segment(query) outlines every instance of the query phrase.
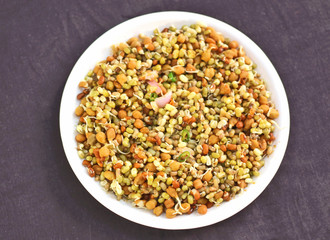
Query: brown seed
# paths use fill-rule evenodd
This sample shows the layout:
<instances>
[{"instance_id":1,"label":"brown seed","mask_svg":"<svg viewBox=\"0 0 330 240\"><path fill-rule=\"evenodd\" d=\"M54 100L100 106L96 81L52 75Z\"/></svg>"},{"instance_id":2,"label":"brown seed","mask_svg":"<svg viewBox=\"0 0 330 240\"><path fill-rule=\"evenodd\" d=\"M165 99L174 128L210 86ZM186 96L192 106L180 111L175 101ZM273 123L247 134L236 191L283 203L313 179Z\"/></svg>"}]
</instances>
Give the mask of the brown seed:
<instances>
[{"instance_id":1,"label":"brown seed","mask_svg":"<svg viewBox=\"0 0 330 240\"><path fill-rule=\"evenodd\" d=\"M223 200L228 201L230 200L230 194L229 193L225 191L223 195Z\"/></svg>"},{"instance_id":2,"label":"brown seed","mask_svg":"<svg viewBox=\"0 0 330 240\"><path fill-rule=\"evenodd\" d=\"M150 210L154 209L156 207L157 203L158 202L154 199L149 200L146 204L146 208Z\"/></svg>"},{"instance_id":3,"label":"brown seed","mask_svg":"<svg viewBox=\"0 0 330 240\"><path fill-rule=\"evenodd\" d=\"M83 93L79 93L77 96L77 99L80 100L85 96L85 93L81 92Z\"/></svg>"},{"instance_id":4,"label":"brown seed","mask_svg":"<svg viewBox=\"0 0 330 240\"><path fill-rule=\"evenodd\" d=\"M229 119L229 125L234 126L235 126L235 125L238 121L239 120L235 117L233 117Z\"/></svg>"},{"instance_id":5,"label":"brown seed","mask_svg":"<svg viewBox=\"0 0 330 240\"><path fill-rule=\"evenodd\" d=\"M162 161L165 161L171 158L171 155L167 153L161 153L160 156Z\"/></svg>"},{"instance_id":6,"label":"brown seed","mask_svg":"<svg viewBox=\"0 0 330 240\"><path fill-rule=\"evenodd\" d=\"M86 137L82 134L77 134L75 138L77 142L81 142L79 143L86 141Z\"/></svg>"},{"instance_id":7,"label":"brown seed","mask_svg":"<svg viewBox=\"0 0 330 240\"><path fill-rule=\"evenodd\" d=\"M133 97L134 91L131 87L129 90L128 88L125 92L125 93L129 98Z\"/></svg>"},{"instance_id":8,"label":"brown seed","mask_svg":"<svg viewBox=\"0 0 330 240\"><path fill-rule=\"evenodd\" d=\"M77 116L81 116L83 114L84 110L81 106L78 106L75 110L76 117Z\"/></svg>"},{"instance_id":9,"label":"brown seed","mask_svg":"<svg viewBox=\"0 0 330 240\"><path fill-rule=\"evenodd\" d=\"M119 118L122 119L127 117L127 114L125 110L119 110L118 115Z\"/></svg>"},{"instance_id":10,"label":"brown seed","mask_svg":"<svg viewBox=\"0 0 330 240\"><path fill-rule=\"evenodd\" d=\"M261 139L259 140L260 148L262 151L266 150L267 146L267 143L265 139Z\"/></svg>"},{"instance_id":11,"label":"brown seed","mask_svg":"<svg viewBox=\"0 0 330 240\"><path fill-rule=\"evenodd\" d=\"M214 196L216 200L220 199L223 195L223 191L220 190L220 191L215 194Z\"/></svg>"},{"instance_id":12,"label":"brown seed","mask_svg":"<svg viewBox=\"0 0 330 240\"><path fill-rule=\"evenodd\" d=\"M141 172L135 177L134 182L135 185L140 185L144 183L146 179L143 177L142 172Z\"/></svg>"},{"instance_id":13,"label":"brown seed","mask_svg":"<svg viewBox=\"0 0 330 240\"><path fill-rule=\"evenodd\" d=\"M192 188L191 193L193 196L195 200L199 200L200 198L200 194L198 190L194 189L193 190Z\"/></svg>"},{"instance_id":14,"label":"brown seed","mask_svg":"<svg viewBox=\"0 0 330 240\"><path fill-rule=\"evenodd\" d=\"M93 165L92 167L96 174L99 175L100 175L103 169L103 168L98 165Z\"/></svg>"},{"instance_id":15,"label":"brown seed","mask_svg":"<svg viewBox=\"0 0 330 240\"><path fill-rule=\"evenodd\" d=\"M102 85L103 84L105 80L104 76L101 76L98 81L97 83L98 85Z\"/></svg>"},{"instance_id":16,"label":"brown seed","mask_svg":"<svg viewBox=\"0 0 330 240\"><path fill-rule=\"evenodd\" d=\"M85 160L82 162L82 165L89 168L90 166L91 168L91 163L89 161Z\"/></svg>"},{"instance_id":17,"label":"brown seed","mask_svg":"<svg viewBox=\"0 0 330 240\"><path fill-rule=\"evenodd\" d=\"M200 205L198 208L198 213L202 215L206 214L207 213L207 209L206 205Z\"/></svg>"},{"instance_id":18,"label":"brown seed","mask_svg":"<svg viewBox=\"0 0 330 240\"><path fill-rule=\"evenodd\" d=\"M133 110L132 116L136 119L142 119L143 117L143 116L140 111L135 110L134 112Z\"/></svg>"},{"instance_id":19,"label":"brown seed","mask_svg":"<svg viewBox=\"0 0 330 240\"><path fill-rule=\"evenodd\" d=\"M136 121L134 123L134 127L138 128L139 129L143 128L144 126L144 124L142 120L138 119L136 119Z\"/></svg>"},{"instance_id":20,"label":"brown seed","mask_svg":"<svg viewBox=\"0 0 330 240\"><path fill-rule=\"evenodd\" d=\"M153 212L156 216L160 216L162 214L163 210L163 206L158 206L153 209Z\"/></svg>"},{"instance_id":21,"label":"brown seed","mask_svg":"<svg viewBox=\"0 0 330 240\"><path fill-rule=\"evenodd\" d=\"M82 105L86 105L87 101L86 97L85 96L82 100L81 98L81 103Z\"/></svg>"},{"instance_id":22,"label":"brown seed","mask_svg":"<svg viewBox=\"0 0 330 240\"><path fill-rule=\"evenodd\" d=\"M205 42L210 43L216 44L216 41L214 39L210 38L206 38L205 41Z\"/></svg>"},{"instance_id":23,"label":"brown seed","mask_svg":"<svg viewBox=\"0 0 330 240\"><path fill-rule=\"evenodd\" d=\"M208 208L210 208L215 204L213 202L208 201L206 204L207 209Z\"/></svg>"},{"instance_id":24,"label":"brown seed","mask_svg":"<svg viewBox=\"0 0 330 240\"><path fill-rule=\"evenodd\" d=\"M237 48L238 46L238 42L236 41L232 41L229 43L229 47L232 48Z\"/></svg>"},{"instance_id":25,"label":"brown seed","mask_svg":"<svg viewBox=\"0 0 330 240\"><path fill-rule=\"evenodd\" d=\"M107 180L111 181L115 179L116 177L115 178L115 173L110 171L106 171L104 172L104 176Z\"/></svg>"},{"instance_id":26,"label":"brown seed","mask_svg":"<svg viewBox=\"0 0 330 240\"><path fill-rule=\"evenodd\" d=\"M95 176L95 172L93 168L90 167L90 169L89 167L87 171L90 177L94 177Z\"/></svg>"},{"instance_id":27,"label":"brown seed","mask_svg":"<svg viewBox=\"0 0 330 240\"><path fill-rule=\"evenodd\" d=\"M211 135L209 138L209 145L213 145L219 142L219 137L215 135Z\"/></svg>"},{"instance_id":28,"label":"brown seed","mask_svg":"<svg viewBox=\"0 0 330 240\"><path fill-rule=\"evenodd\" d=\"M243 126L243 122L242 121L238 121L236 125L237 128L242 128Z\"/></svg>"},{"instance_id":29,"label":"brown seed","mask_svg":"<svg viewBox=\"0 0 330 240\"><path fill-rule=\"evenodd\" d=\"M93 71L95 74L99 71L100 67L97 65L96 65L93 70Z\"/></svg>"},{"instance_id":30,"label":"brown seed","mask_svg":"<svg viewBox=\"0 0 330 240\"><path fill-rule=\"evenodd\" d=\"M197 204L205 204L203 205L207 204L208 200L205 198L201 198L197 200Z\"/></svg>"}]
</instances>

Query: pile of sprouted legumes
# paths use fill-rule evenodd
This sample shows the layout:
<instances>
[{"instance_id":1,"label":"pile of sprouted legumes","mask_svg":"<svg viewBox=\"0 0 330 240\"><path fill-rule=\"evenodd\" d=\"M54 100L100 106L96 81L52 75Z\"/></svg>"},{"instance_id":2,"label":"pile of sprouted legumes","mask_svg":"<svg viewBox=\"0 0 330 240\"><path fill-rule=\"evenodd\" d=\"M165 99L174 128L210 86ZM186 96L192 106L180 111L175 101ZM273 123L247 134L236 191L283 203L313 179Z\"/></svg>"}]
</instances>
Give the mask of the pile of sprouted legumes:
<instances>
[{"instance_id":1,"label":"pile of sprouted legumes","mask_svg":"<svg viewBox=\"0 0 330 240\"><path fill-rule=\"evenodd\" d=\"M238 43L225 38L211 27L199 24L178 28L171 26L160 31L156 29L151 37L141 34L113 47L113 54L97 64L78 85L85 89L76 97L81 101L74 113L80 117L77 131L78 153L90 177L94 177L106 191L113 191L117 198L131 200L135 206L152 210L154 214L158 216L165 212L167 218L172 218L182 214L191 214L196 208L199 214L205 214L208 208L229 200L253 182L253 176L258 176L260 168L265 164L264 157L273 153L274 129L274 120L280 115L272 103L264 82L255 70L256 66Z\"/></svg>"}]
</instances>

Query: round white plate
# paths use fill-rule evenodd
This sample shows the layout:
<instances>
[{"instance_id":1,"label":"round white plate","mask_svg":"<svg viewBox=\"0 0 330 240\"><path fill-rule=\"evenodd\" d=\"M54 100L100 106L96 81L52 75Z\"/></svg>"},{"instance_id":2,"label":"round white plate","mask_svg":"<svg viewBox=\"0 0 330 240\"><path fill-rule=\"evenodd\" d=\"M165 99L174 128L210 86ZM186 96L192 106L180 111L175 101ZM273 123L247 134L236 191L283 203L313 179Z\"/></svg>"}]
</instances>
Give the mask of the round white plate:
<instances>
[{"instance_id":1,"label":"round white plate","mask_svg":"<svg viewBox=\"0 0 330 240\"><path fill-rule=\"evenodd\" d=\"M92 43L79 59L72 70L64 89L60 109L60 129L62 141L66 156L76 176L89 193L104 206L113 212L131 221L147 226L164 229L188 229L197 228L213 224L221 221L235 214L247 206L261 194L273 178L279 167L284 155L288 141L290 124L289 109L287 98L283 85L275 69L270 61L260 48L250 39L238 30L227 24L216 19L206 16L194 13L184 12L160 12L140 16L124 22L109 30ZM255 184L250 184L245 192L238 195L230 201L222 204L218 207L211 207L206 215L199 215L195 213L188 215L179 216L173 219L167 219L164 215L157 217L150 211L133 207L129 202L123 201L117 201L113 193L106 193L98 183L88 176L86 169L82 165L82 160L78 157L76 149L75 133L75 128L78 122L78 118L74 115L74 111L80 102L76 99L77 94L81 91L78 87L78 83L83 80L88 71L94 67L96 63L106 58L110 53L110 45L126 41L131 37L143 33L150 36L155 28L162 29L171 25L178 27L192 24L198 22L202 22L220 32L226 37L237 41L244 47L247 54L258 66L257 70L266 81L268 90L272 93L271 97L280 113L277 123L282 129L276 129L275 133L276 139L276 148L274 152L266 161L265 166L261 169L259 177L255 178Z\"/></svg>"}]
</instances>

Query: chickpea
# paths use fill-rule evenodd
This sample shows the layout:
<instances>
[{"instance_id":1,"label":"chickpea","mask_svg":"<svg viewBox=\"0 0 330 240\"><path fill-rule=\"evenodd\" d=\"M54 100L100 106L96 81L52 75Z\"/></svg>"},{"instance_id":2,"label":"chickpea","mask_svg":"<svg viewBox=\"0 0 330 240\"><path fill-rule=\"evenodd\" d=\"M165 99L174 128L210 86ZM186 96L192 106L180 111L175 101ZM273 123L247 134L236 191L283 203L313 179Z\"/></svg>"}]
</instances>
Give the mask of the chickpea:
<instances>
[{"instance_id":1,"label":"chickpea","mask_svg":"<svg viewBox=\"0 0 330 240\"><path fill-rule=\"evenodd\" d=\"M176 191L173 187L169 186L166 190L166 191L171 197L176 198L178 197L178 195Z\"/></svg>"},{"instance_id":2,"label":"chickpea","mask_svg":"<svg viewBox=\"0 0 330 240\"><path fill-rule=\"evenodd\" d=\"M208 171L203 177L203 181L205 181L209 182L211 180L213 176L211 171Z\"/></svg>"},{"instance_id":3,"label":"chickpea","mask_svg":"<svg viewBox=\"0 0 330 240\"><path fill-rule=\"evenodd\" d=\"M128 64L128 68L132 70L136 68L136 60L130 60Z\"/></svg>"},{"instance_id":4,"label":"chickpea","mask_svg":"<svg viewBox=\"0 0 330 240\"><path fill-rule=\"evenodd\" d=\"M170 219L176 217L176 216L175 212L177 212L173 209L170 208L166 210L166 217Z\"/></svg>"},{"instance_id":5,"label":"chickpea","mask_svg":"<svg viewBox=\"0 0 330 240\"><path fill-rule=\"evenodd\" d=\"M100 147L99 153L100 157L107 157L111 154L110 153L109 149L105 146L104 145L101 149Z\"/></svg>"},{"instance_id":6,"label":"chickpea","mask_svg":"<svg viewBox=\"0 0 330 240\"><path fill-rule=\"evenodd\" d=\"M126 118L127 116L127 114L125 110L119 110L118 115L119 118L122 119Z\"/></svg>"},{"instance_id":7,"label":"chickpea","mask_svg":"<svg viewBox=\"0 0 330 240\"><path fill-rule=\"evenodd\" d=\"M172 208L174 206L174 202L170 197L169 199L165 200L164 204L167 209L170 208Z\"/></svg>"},{"instance_id":8,"label":"chickpea","mask_svg":"<svg viewBox=\"0 0 330 240\"><path fill-rule=\"evenodd\" d=\"M212 145L213 145L219 142L219 137L215 135L211 135L209 138L209 144Z\"/></svg>"},{"instance_id":9,"label":"chickpea","mask_svg":"<svg viewBox=\"0 0 330 240\"><path fill-rule=\"evenodd\" d=\"M231 48L236 48L234 49L238 48L238 42L236 41L231 41L229 44L230 49Z\"/></svg>"},{"instance_id":10,"label":"chickpea","mask_svg":"<svg viewBox=\"0 0 330 240\"><path fill-rule=\"evenodd\" d=\"M107 137L109 141L111 141L116 137L115 130L113 128L109 128L107 131Z\"/></svg>"},{"instance_id":11,"label":"chickpea","mask_svg":"<svg viewBox=\"0 0 330 240\"><path fill-rule=\"evenodd\" d=\"M119 74L118 76L117 74L116 80L122 85L124 85L126 83L127 79L126 75L124 74Z\"/></svg>"},{"instance_id":12,"label":"chickpea","mask_svg":"<svg viewBox=\"0 0 330 240\"><path fill-rule=\"evenodd\" d=\"M157 203L158 202L154 199L149 200L146 204L146 208L150 210L154 209L156 207Z\"/></svg>"},{"instance_id":13,"label":"chickpea","mask_svg":"<svg viewBox=\"0 0 330 240\"><path fill-rule=\"evenodd\" d=\"M205 205L200 205L198 208L198 213L202 215L206 214L207 212L207 206Z\"/></svg>"},{"instance_id":14,"label":"chickpea","mask_svg":"<svg viewBox=\"0 0 330 240\"><path fill-rule=\"evenodd\" d=\"M203 144L202 147L202 151L203 155L207 155L209 151L209 148L207 144Z\"/></svg>"},{"instance_id":15,"label":"chickpea","mask_svg":"<svg viewBox=\"0 0 330 240\"><path fill-rule=\"evenodd\" d=\"M114 180L115 178L115 173L110 171L105 171L104 173L104 177L110 181Z\"/></svg>"},{"instance_id":16,"label":"chickpea","mask_svg":"<svg viewBox=\"0 0 330 240\"><path fill-rule=\"evenodd\" d=\"M103 144L106 143L106 136L104 132L98 132L96 135L96 137L97 141Z\"/></svg>"},{"instance_id":17,"label":"chickpea","mask_svg":"<svg viewBox=\"0 0 330 240\"><path fill-rule=\"evenodd\" d=\"M162 161L165 161L170 159L171 157L171 155L167 153L161 153L160 156Z\"/></svg>"},{"instance_id":18,"label":"chickpea","mask_svg":"<svg viewBox=\"0 0 330 240\"><path fill-rule=\"evenodd\" d=\"M153 212L156 216L160 216L162 214L163 210L163 206L158 206L153 209Z\"/></svg>"},{"instance_id":19,"label":"chickpea","mask_svg":"<svg viewBox=\"0 0 330 240\"><path fill-rule=\"evenodd\" d=\"M194 183L194 188L197 189L199 189L203 187L203 184L201 180L200 179L196 179L195 181L194 179L193 185Z\"/></svg>"},{"instance_id":20,"label":"chickpea","mask_svg":"<svg viewBox=\"0 0 330 240\"><path fill-rule=\"evenodd\" d=\"M174 161L170 163L170 167L172 171L178 171L181 166L181 163L177 162L178 161Z\"/></svg>"},{"instance_id":21,"label":"chickpea","mask_svg":"<svg viewBox=\"0 0 330 240\"><path fill-rule=\"evenodd\" d=\"M86 137L82 134L77 134L75 138L77 142L81 142L79 143L86 141Z\"/></svg>"},{"instance_id":22,"label":"chickpea","mask_svg":"<svg viewBox=\"0 0 330 240\"><path fill-rule=\"evenodd\" d=\"M136 119L142 119L143 117L140 111L135 110L134 112L133 110L132 116Z\"/></svg>"},{"instance_id":23,"label":"chickpea","mask_svg":"<svg viewBox=\"0 0 330 240\"><path fill-rule=\"evenodd\" d=\"M191 210L189 209L191 208L189 203L182 203L179 209L180 212L183 213L187 213Z\"/></svg>"},{"instance_id":24,"label":"chickpea","mask_svg":"<svg viewBox=\"0 0 330 240\"><path fill-rule=\"evenodd\" d=\"M273 109L270 109L268 115L269 113L269 118L274 119L278 118L279 114L279 112L275 109L271 108Z\"/></svg>"},{"instance_id":25,"label":"chickpea","mask_svg":"<svg viewBox=\"0 0 330 240\"><path fill-rule=\"evenodd\" d=\"M76 116L81 116L83 114L84 110L81 106L78 106L75 111Z\"/></svg>"}]
</instances>

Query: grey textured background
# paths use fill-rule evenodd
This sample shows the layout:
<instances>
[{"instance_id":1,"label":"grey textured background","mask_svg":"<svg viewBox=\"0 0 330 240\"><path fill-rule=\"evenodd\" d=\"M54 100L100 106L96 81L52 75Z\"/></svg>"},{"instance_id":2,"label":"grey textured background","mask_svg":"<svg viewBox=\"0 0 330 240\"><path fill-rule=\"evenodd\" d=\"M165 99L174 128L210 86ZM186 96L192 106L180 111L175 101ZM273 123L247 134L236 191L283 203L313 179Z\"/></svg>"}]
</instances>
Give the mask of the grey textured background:
<instances>
[{"instance_id":1,"label":"grey textured background","mask_svg":"<svg viewBox=\"0 0 330 240\"><path fill-rule=\"evenodd\" d=\"M0 0L0 82L0 157L2 165L0 169L0 239L202 239L330 239L330 189L329 172L330 146L329 141L330 119L330 60L330 1L321 0L297 1L208 1L159 1L155 0L131 1L45 1L41 0L19 1ZM142 14L165 10L181 10L197 12L217 18L230 24L245 33L262 48L272 61L283 81L290 103L292 128L288 148L282 164L275 178L258 199L238 214L222 222L205 228L187 231L165 231L144 227L123 219L104 208L82 187L70 168L63 151L59 134L58 117L61 94L68 75L80 55L102 33L121 22Z\"/></svg>"}]
</instances>

